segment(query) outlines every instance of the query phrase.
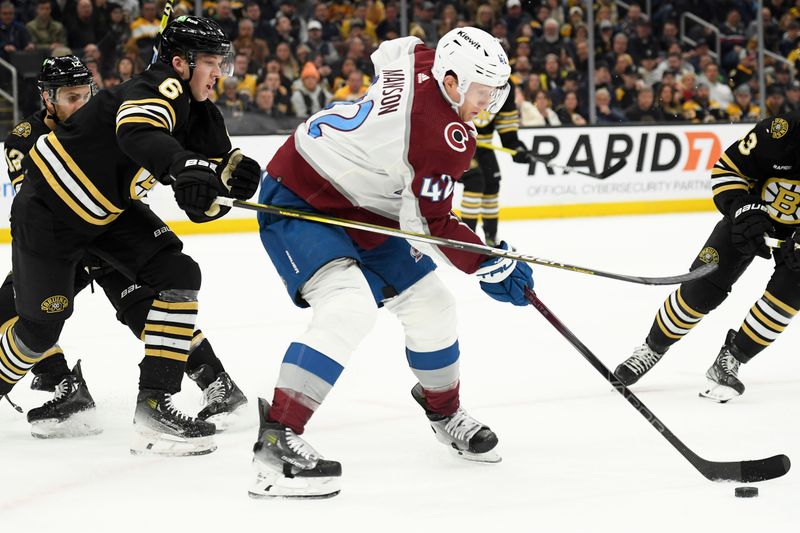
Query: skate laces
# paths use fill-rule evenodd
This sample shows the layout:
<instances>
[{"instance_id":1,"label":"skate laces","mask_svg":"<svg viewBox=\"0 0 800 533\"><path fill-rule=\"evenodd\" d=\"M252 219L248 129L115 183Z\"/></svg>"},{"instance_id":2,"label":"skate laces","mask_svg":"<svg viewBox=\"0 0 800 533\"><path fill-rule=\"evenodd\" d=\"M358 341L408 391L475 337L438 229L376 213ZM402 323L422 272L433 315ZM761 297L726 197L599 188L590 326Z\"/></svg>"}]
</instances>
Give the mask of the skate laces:
<instances>
[{"instance_id":1,"label":"skate laces","mask_svg":"<svg viewBox=\"0 0 800 533\"><path fill-rule=\"evenodd\" d=\"M723 370L726 374L735 378L738 377L738 370L740 363L733 355L729 353L725 353L720 359L720 365Z\"/></svg>"},{"instance_id":2,"label":"skate laces","mask_svg":"<svg viewBox=\"0 0 800 533\"><path fill-rule=\"evenodd\" d=\"M285 440L289 450L303 458L305 460L310 461L320 457L316 450L300 437L294 433L294 431L287 427L285 430Z\"/></svg>"},{"instance_id":3,"label":"skate laces","mask_svg":"<svg viewBox=\"0 0 800 533\"><path fill-rule=\"evenodd\" d=\"M54 396L51 400L47 401L44 405L51 405L55 404L59 402L72 391L73 380L68 377L59 382L56 386L54 390Z\"/></svg>"},{"instance_id":4,"label":"skate laces","mask_svg":"<svg viewBox=\"0 0 800 533\"><path fill-rule=\"evenodd\" d=\"M171 395L167 394L164 398L162 405L165 407L168 412L176 417L182 421L191 421L192 418L181 411L173 404Z\"/></svg>"},{"instance_id":5,"label":"skate laces","mask_svg":"<svg viewBox=\"0 0 800 533\"><path fill-rule=\"evenodd\" d=\"M639 375L643 374L646 372L659 361L662 355L655 352L645 343L636 349L631 357L625 361L625 365Z\"/></svg>"},{"instance_id":6,"label":"skate laces","mask_svg":"<svg viewBox=\"0 0 800 533\"><path fill-rule=\"evenodd\" d=\"M216 402L224 402L228 394L228 388L221 375L203 391L205 404L209 405Z\"/></svg>"},{"instance_id":7,"label":"skate laces","mask_svg":"<svg viewBox=\"0 0 800 533\"><path fill-rule=\"evenodd\" d=\"M470 416L463 408L459 407L457 411L451 416L449 421L444 426L445 431L455 439L468 442L484 425Z\"/></svg>"}]
</instances>

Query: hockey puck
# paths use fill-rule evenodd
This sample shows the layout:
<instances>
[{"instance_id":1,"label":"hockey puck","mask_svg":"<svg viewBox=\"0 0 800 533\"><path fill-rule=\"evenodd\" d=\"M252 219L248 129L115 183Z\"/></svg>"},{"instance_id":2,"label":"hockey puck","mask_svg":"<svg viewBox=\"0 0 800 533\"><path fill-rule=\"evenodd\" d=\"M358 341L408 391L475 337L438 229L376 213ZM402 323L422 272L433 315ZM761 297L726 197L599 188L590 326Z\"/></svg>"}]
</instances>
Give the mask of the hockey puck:
<instances>
[{"instance_id":1,"label":"hockey puck","mask_svg":"<svg viewBox=\"0 0 800 533\"><path fill-rule=\"evenodd\" d=\"M753 498L758 496L759 492L757 487L735 487L735 496L739 498Z\"/></svg>"}]
</instances>

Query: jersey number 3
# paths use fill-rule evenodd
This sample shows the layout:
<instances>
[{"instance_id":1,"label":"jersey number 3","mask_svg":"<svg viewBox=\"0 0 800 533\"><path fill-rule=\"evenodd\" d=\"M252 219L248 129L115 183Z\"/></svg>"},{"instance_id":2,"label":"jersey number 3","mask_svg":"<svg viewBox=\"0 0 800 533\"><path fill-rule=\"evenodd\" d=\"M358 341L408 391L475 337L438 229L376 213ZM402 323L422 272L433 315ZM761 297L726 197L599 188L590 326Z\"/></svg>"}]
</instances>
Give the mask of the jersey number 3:
<instances>
[{"instance_id":1,"label":"jersey number 3","mask_svg":"<svg viewBox=\"0 0 800 533\"><path fill-rule=\"evenodd\" d=\"M362 125L367 118L374 105L373 101L369 100L358 103L358 110L354 116L349 118L335 113L330 113L318 116L308 124L308 134L313 138L317 138L323 135L321 126L326 125L334 129L347 132L355 130ZM357 102L337 102L336 106L341 104L348 105L354 104Z\"/></svg>"}]
</instances>

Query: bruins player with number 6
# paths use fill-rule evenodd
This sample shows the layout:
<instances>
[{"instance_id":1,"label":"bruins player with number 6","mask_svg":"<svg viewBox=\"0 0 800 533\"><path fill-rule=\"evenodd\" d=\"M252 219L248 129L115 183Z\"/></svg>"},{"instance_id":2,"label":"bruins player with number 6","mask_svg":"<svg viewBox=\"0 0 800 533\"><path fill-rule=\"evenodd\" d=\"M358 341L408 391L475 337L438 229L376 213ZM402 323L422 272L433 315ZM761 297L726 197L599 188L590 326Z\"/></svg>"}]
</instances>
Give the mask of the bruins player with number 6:
<instances>
[{"instance_id":1,"label":"bruins player with number 6","mask_svg":"<svg viewBox=\"0 0 800 533\"><path fill-rule=\"evenodd\" d=\"M794 246L800 242L800 191L800 160L797 155L800 142L800 113L795 112L763 120L725 151L713 168L711 179L715 205L724 217L717 224L693 264L692 269L711 262L718 263L718 269L703 278L685 283L669 296L659 310L645 342L615 370L616 375L626 386L635 383L660 360L669 347L676 343L724 300L737 280L757 256L774 259L775 267L763 294L750 309L738 330L729 330L720 351L706 374L710 386L699 395L723 403L742 394L746 388L738 376L740 365L748 362L771 344L788 325L800 307L800 250ZM773 255L764 239L765 234L786 240Z\"/></svg>"},{"instance_id":2,"label":"bruins player with number 6","mask_svg":"<svg viewBox=\"0 0 800 533\"><path fill-rule=\"evenodd\" d=\"M201 277L199 266L178 247L163 247L158 239L171 233L166 225L140 201L157 182L173 185L176 201L194 222L213 220L226 213L211 204L220 193L241 199L250 198L257 188L260 171L257 163L231 147L221 116L213 113L208 98L220 77L231 74L231 44L215 21L194 17L178 17L161 34L158 62L125 84L100 93L51 133L39 138L22 163L27 173L11 210L12 258L18 320L7 329L0 341L0 358L26 371L56 343L64 323L73 310L75 272L86 253L92 253L135 282L153 289L140 334L145 343L134 422L138 438L131 451L180 455L213 452L214 425L185 415L174 406L171 396L178 391L194 333ZM191 150L190 135L217 141L215 151L209 141L204 152Z\"/></svg>"}]
</instances>

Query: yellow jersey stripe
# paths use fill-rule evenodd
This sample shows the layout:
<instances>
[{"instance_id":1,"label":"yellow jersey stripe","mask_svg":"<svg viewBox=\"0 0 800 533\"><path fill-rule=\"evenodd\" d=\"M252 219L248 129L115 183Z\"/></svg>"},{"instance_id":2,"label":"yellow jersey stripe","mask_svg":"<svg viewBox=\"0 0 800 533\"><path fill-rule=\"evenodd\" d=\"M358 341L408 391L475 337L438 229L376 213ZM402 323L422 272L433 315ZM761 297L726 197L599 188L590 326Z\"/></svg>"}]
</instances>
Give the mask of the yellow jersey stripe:
<instances>
[{"instance_id":1,"label":"yellow jersey stripe","mask_svg":"<svg viewBox=\"0 0 800 533\"><path fill-rule=\"evenodd\" d=\"M190 302L166 302L159 300L153 300L152 307L164 310L197 310L199 306L198 301Z\"/></svg>"},{"instance_id":2,"label":"yellow jersey stripe","mask_svg":"<svg viewBox=\"0 0 800 533\"><path fill-rule=\"evenodd\" d=\"M769 291L765 291L764 296L772 303L791 316L795 316L799 311L795 309L784 303L772 295Z\"/></svg>"},{"instance_id":3,"label":"yellow jersey stripe","mask_svg":"<svg viewBox=\"0 0 800 533\"><path fill-rule=\"evenodd\" d=\"M755 342L761 345L765 346L769 346L772 342L765 341L749 328L744 322L741 326L741 329Z\"/></svg>"},{"instance_id":4,"label":"yellow jersey stripe","mask_svg":"<svg viewBox=\"0 0 800 533\"><path fill-rule=\"evenodd\" d=\"M717 188L713 188L713 196L729 190L735 190L735 189L748 191L749 187L744 184L731 184L729 185L721 186Z\"/></svg>"},{"instance_id":5,"label":"yellow jersey stripe","mask_svg":"<svg viewBox=\"0 0 800 533\"><path fill-rule=\"evenodd\" d=\"M165 108L169 113L172 119L172 123L176 124L176 114L170 103L166 100L155 98L147 98L149 99L131 100L127 100L120 105L117 112L128 108L137 106L139 104L155 104Z\"/></svg>"},{"instance_id":6,"label":"yellow jersey stripe","mask_svg":"<svg viewBox=\"0 0 800 533\"><path fill-rule=\"evenodd\" d=\"M676 292L676 297L680 306L681 306L681 310L693 317L698 318L703 318L705 315L696 311L687 304L683 299L680 292L680 287Z\"/></svg>"},{"instance_id":7,"label":"yellow jersey stripe","mask_svg":"<svg viewBox=\"0 0 800 533\"><path fill-rule=\"evenodd\" d=\"M154 357L158 357L170 359L178 361L185 362L188 360L188 354L185 354L168 350L161 348L155 349L149 348L145 348L145 356Z\"/></svg>"}]
</instances>

